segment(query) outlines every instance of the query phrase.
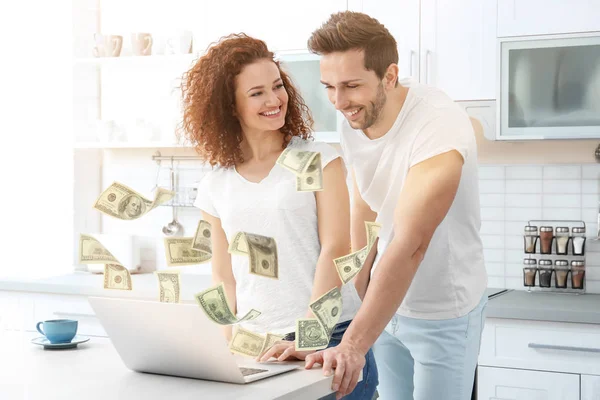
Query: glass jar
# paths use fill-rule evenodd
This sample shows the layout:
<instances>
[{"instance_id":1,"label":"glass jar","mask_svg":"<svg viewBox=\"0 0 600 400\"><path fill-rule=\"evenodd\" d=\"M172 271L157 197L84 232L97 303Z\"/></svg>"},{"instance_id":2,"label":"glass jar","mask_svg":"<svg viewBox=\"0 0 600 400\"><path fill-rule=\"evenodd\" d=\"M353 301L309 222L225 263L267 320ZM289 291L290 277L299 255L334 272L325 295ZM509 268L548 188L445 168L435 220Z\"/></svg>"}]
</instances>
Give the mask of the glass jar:
<instances>
[{"instance_id":1,"label":"glass jar","mask_svg":"<svg viewBox=\"0 0 600 400\"><path fill-rule=\"evenodd\" d=\"M524 286L531 287L535 286L535 278L537 271L537 259L529 259L527 258L523 260L523 266L524 264L523 270Z\"/></svg>"},{"instance_id":2,"label":"glass jar","mask_svg":"<svg viewBox=\"0 0 600 400\"><path fill-rule=\"evenodd\" d=\"M570 235L568 227L557 227L555 231L556 254L562 255L566 255L568 252L568 244Z\"/></svg>"},{"instance_id":3,"label":"glass jar","mask_svg":"<svg viewBox=\"0 0 600 400\"><path fill-rule=\"evenodd\" d=\"M555 288L567 288L568 276L569 268L569 264L567 260L555 260Z\"/></svg>"},{"instance_id":4,"label":"glass jar","mask_svg":"<svg viewBox=\"0 0 600 400\"><path fill-rule=\"evenodd\" d=\"M539 287L547 288L551 287L551 281L553 269L552 268L552 260L542 259L539 262L539 275L538 279L539 283Z\"/></svg>"},{"instance_id":5,"label":"glass jar","mask_svg":"<svg viewBox=\"0 0 600 400\"><path fill-rule=\"evenodd\" d=\"M524 252L530 254L535 253L538 236L538 228L539 227L535 226L528 225L524 227Z\"/></svg>"},{"instance_id":6,"label":"glass jar","mask_svg":"<svg viewBox=\"0 0 600 400\"><path fill-rule=\"evenodd\" d=\"M585 227L573 227L572 230L572 240L571 238L572 246L572 255L584 255L585 253L586 231Z\"/></svg>"},{"instance_id":7,"label":"glass jar","mask_svg":"<svg viewBox=\"0 0 600 400\"><path fill-rule=\"evenodd\" d=\"M574 289L584 289L585 269L585 261L581 260L573 260L571 263L571 287Z\"/></svg>"},{"instance_id":8,"label":"glass jar","mask_svg":"<svg viewBox=\"0 0 600 400\"><path fill-rule=\"evenodd\" d=\"M552 248L553 236L553 227L549 226L542 226L540 229L540 253L545 254L551 254Z\"/></svg>"}]
</instances>

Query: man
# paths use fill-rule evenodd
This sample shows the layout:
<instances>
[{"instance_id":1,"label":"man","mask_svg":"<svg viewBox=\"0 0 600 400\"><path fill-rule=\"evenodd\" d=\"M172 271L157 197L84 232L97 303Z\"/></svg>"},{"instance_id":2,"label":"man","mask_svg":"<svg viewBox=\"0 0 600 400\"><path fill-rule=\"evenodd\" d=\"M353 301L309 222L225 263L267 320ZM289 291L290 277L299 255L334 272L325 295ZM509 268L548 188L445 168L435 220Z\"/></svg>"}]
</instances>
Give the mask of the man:
<instances>
[{"instance_id":1,"label":"man","mask_svg":"<svg viewBox=\"0 0 600 400\"><path fill-rule=\"evenodd\" d=\"M358 250L366 245L364 222L376 220L381 226L375 262L364 266L354 282L364 302L339 346L309 355L305 366L310 369L315 362L322 364L326 375L335 372L332 387L338 398L352 391L364 363L364 354L373 345L380 378L379 393L382 399L457 400L470 399L484 319L486 276L481 239L479 235L480 221L476 142L469 118L454 102L438 89L410 81L399 82L397 44L387 29L376 20L364 14L352 12L334 13L309 39L309 50L322 56L320 61L321 79L333 104L345 117L341 130L341 146L354 178L352 218L352 247Z\"/></svg>"}]
</instances>

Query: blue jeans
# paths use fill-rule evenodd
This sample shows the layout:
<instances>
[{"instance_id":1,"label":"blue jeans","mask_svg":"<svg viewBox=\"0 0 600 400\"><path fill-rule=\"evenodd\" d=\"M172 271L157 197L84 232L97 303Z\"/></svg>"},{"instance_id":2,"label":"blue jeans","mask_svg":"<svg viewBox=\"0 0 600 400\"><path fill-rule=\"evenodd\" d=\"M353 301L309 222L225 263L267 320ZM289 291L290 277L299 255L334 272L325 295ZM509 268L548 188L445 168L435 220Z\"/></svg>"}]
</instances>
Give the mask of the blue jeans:
<instances>
[{"instance_id":1,"label":"blue jeans","mask_svg":"<svg viewBox=\"0 0 600 400\"><path fill-rule=\"evenodd\" d=\"M447 320L429 320L404 317L396 314L378 339L373 347L381 380L378 389L381 400L470 400L471 396L485 317L485 308L488 297L484 295L477 306L465 316Z\"/></svg>"},{"instance_id":2,"label":"blue jeans","mask_svg":"<svg viewBox=\"0 0 600 400\"><path fill-rule=\"evenodd\" d=\"M343 397L344 400L371 400L374 396L378 383L378 371L373 352L371 348L366 355L366 362L363 371L362 381L359 382L351 394ZM343 336L351 322L350 320L337 325L335 327L330 341L328 347L334 347L340 344ZM331 394L321 398L320 400L326 400L335 399L335 393Z\"/></svg>"}]
</instances>

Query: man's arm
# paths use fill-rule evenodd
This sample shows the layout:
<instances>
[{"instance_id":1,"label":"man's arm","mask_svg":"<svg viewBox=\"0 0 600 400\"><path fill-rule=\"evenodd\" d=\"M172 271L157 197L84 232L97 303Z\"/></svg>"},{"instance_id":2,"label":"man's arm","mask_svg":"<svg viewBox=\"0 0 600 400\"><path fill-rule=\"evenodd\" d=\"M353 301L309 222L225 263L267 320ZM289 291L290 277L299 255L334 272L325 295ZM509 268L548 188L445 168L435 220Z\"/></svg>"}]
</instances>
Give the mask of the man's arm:
<instances>
[{"instance_id":1,"label":"man's arm","mask_svg":"<svg viewBox=\"0 0 600 400\"><path fill-rule=\"evenodd\" d=\"M377 215L369 206L362 197L358 188L354 171L352 171L353 181L353 202L351 214L351 241L352 251L357 251L367 245L367 236L364 222L367 221L375 222ZM363 300L369 283L372 264L367 265L366 264L354 279L355 287L360 298Z\"/></svg>"}]
</instances>

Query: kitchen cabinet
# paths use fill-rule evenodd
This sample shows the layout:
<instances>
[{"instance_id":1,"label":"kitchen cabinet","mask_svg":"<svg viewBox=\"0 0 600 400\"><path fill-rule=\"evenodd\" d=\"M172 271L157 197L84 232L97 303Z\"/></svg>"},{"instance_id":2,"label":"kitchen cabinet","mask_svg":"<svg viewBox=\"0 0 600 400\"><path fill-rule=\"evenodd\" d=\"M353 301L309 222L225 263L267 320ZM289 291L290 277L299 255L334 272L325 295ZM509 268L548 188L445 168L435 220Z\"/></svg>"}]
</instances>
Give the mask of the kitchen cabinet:
<instances>
[{"instance_id":1,"label":"kitchen cabinet","mask_svg":"<svg viewBox=\"0 0 600 400\"><path fill-rule=\"evenodd\" d=\"M419 0L394 1L382 0L364 0L360 2L355 0L349 4L352 9L366 13L382 22L398 42L400 77L409 77L444 90L454 100L472 100L495 99L496 65L496 10L497 0Z\"/></svg>"},{"instance_id":2,"label":"kitchen cabinet","mask_svg":"<svg viewBox=\"0 0 600 400\"><path fill-rule=\"evenodd\" d=\"M478 371L478 390L477 399L483 400L580 400L579 375L575 374L555 373L502 368L484 367L479 366Z\"/></svg>"},{"instance_id":3,"label":"kitchen cabinet","mask_svg":"<svg viewBox=\"0 0 600 400\"><path fill-rule=\"evenodd\" d=\"M497 37L552 34L583 32L600 30L600 2L595 0L549 1L545 0L498 0L498 22Z\"/></svg>"},{"instance_id":4,"label":"kitchen cabinet","mask_svg":"<svg viewBox=\"0 0 600 400\"><path fill-rule=\"evenodd\" d=\"M581 400L596 400L600 399L600 376L581 375Z\"/></svg>"},{"instance_id":5,"label":"kitchen cabinet","mask_svg":"<svg viewBox=\"0 0 600 400\"><path fill-rule=\"evenodd\" d=\"M257 0L253 1L239 0L231 0L227 1L211 1L206 3L205 17L201 20L205 25L204 30L206 37L210 43L225 35L242 32L265 41L271 50L279 51L286 50L306 50L307 41L311 33L321 25L332 13L346 10L347 6L346 0L304 0L298 3L289 3L273 0Z\"/></svg>"}]
</instances>

